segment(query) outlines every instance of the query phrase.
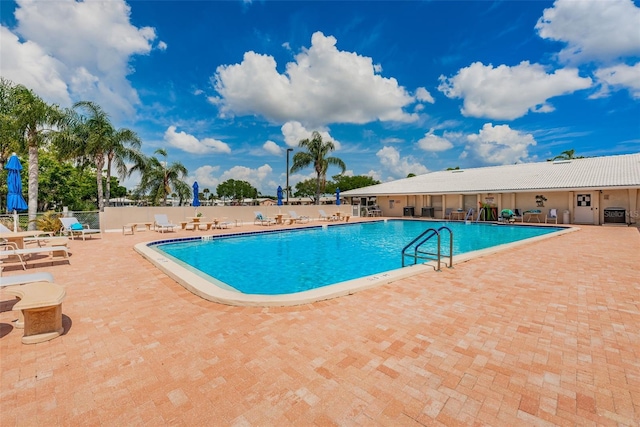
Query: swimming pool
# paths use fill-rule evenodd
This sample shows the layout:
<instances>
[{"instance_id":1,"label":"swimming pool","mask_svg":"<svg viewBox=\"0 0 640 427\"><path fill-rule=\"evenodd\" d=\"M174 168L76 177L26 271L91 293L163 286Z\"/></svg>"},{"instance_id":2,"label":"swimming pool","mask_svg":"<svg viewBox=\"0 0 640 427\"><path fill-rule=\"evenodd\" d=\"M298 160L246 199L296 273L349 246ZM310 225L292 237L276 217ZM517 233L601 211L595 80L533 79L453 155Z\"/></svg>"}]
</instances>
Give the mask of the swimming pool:
<instances>
[{"instance_id":1,"label":"swimming pool","mask_svg":"<svg viewBox=\"0 0 640 427\"><path fill-rule=\"evenodd\" d=\"M454 236L454 252L456 256L522 240L557 232L563 228L555 227L514 226L479 223L463 223L404 220L388 220L335 226L257 233L249 235L218 236L205 240L198 238L184 241L154 242L151 246L183 267L225 289L231 291L236 290L245 294L274 295L298 293L401 268L401 250L408 242L428 228L437 228L444 225L452 229ZM442 243L448 253L449 238L445 233ZM435 242L429 250L435 251Z\"/></svg>"}]
</instances>

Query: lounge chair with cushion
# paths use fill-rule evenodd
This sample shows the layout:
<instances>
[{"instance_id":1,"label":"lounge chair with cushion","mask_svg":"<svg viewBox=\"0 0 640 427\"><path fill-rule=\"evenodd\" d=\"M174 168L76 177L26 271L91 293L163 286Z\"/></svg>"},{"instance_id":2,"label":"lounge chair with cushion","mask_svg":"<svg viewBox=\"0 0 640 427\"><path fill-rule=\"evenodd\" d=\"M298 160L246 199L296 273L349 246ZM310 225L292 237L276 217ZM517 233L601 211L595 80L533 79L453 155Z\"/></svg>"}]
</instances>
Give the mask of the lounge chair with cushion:
<instances>
[{"instance_id":1,"label":"lounge chair with cushion","mask_svg":"<svg viewBox=\"0 0 640 427\"><path fill-rule=\"evenodd\" d=\"M502 209L498 218L499 223L500 222L507 222L512 223L510 222L515 222L514 218L515 214L511 209Z\"/></svg>"},{"instance_id":2,"label":"lounge chair with cushion","mask_svg":"<svg viewBox=\"0 0 640 427\"><path fill-rule=\"evenodd\" d=\"M318 210L319 214L319 218L322 220L331 221L337 221L340 219L335 215L327 215L324 210L320 209Z\"/></svg>"},{"instance_id":3,"label":"lounge chair with cushion","mask_svg":"<svg viewBox=\"0 0 640 427\"><path fill-rule=\"evenodd\" d=\"M177 226L176 225L170 222L167 215L165 214L155 214L154 217L155 218L154 227L157 231L159 231L163 233L166 231L173 231L173 228Z\"/></svg>"},{"instance_id":4,"label":"lounge chair with cushion","mask_svg":"<svg viewBox=\"0 0 640 427\"><path fill-rule=\"evenodd\" d=\"M558 216L557 209L553 208L551 209L550 209L548 214L547 214L545 219L545 223L549 223L552 222L556 224L558 223Z\"/></svg>"},{"instance_id":5,"label":"lounge chair with cushion","mask_svg":"<svg viewBox=\"0 0 640 427\"><path fill-rule=\"evenodd\" d=\"M69 235L73 240L75 235L82 236L83 241L87 235L91 238L93 234L101 234L101 229L94 229L90 228L88 224L82 224L74 217L63 217L59 219L62 225L61 233Z\"/></svg>"},{"instance_id":6,"label":"lounge chair with cushion","mask_svg":"<svg viewBox=\"0 0 640 427\"><path fill-rule=\"evenodd\" d=\"M274 218L270 218L265 216L259 211L254 211L255 218L254 219L254 225L267 225L267 226L276 224L276 220Z\"/></svg>"},{"instance_id":7,"label":"lounge chair with cushion","mask_svg":"<svg viewBox=\"0 0 640 427\"><path fill-rule=\"evenodd\" d=\"M300 216L294 211L290 210L289 213L291 222L295 221L297 223L306 223L310 221L310 218L307 216Z\"/></svg>"}]
</instances>

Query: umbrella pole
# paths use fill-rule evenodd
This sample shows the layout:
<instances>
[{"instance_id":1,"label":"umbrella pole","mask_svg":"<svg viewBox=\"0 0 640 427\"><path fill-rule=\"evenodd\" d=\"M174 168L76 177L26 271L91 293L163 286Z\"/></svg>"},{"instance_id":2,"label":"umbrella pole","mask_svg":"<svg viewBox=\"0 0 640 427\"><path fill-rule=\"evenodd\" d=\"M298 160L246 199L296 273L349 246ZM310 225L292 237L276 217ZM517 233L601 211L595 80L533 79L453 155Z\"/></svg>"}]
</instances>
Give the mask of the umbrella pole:
<instances>
[{"instance_id":1,"label":"umbrella pole","mask_svg":"<svg viewBox=\"0 0 640 427\"><path fill-rule=\"evenodd\" d=\"M14 221L14 232L17 232L18 230L18 215L16 210L14 209L13 213Z\"/></svg>"}]
</instances>

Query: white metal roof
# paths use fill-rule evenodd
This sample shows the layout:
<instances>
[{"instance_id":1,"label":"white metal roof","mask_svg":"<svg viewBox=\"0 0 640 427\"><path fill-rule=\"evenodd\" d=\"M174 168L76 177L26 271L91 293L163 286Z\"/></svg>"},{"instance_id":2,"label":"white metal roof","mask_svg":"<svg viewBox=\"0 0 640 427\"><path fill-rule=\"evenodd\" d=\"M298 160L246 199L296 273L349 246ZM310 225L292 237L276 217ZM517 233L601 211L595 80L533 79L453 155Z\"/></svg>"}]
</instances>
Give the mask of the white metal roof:
<instances>
[{"instance_id":1,"label":"white metal roof","mask_svg":"<svg viewBox=\"0 0 640 427\"><path fill-rule=\"evenodd\" d=\"M509 192L526 192L539 190L564 191L575 189L640 188L640 152L635 154L575 159L564 161L530 163L435 172L343 192L342 196L355 197L407 194L486 193Z\"/></svg>"}]
</instances>

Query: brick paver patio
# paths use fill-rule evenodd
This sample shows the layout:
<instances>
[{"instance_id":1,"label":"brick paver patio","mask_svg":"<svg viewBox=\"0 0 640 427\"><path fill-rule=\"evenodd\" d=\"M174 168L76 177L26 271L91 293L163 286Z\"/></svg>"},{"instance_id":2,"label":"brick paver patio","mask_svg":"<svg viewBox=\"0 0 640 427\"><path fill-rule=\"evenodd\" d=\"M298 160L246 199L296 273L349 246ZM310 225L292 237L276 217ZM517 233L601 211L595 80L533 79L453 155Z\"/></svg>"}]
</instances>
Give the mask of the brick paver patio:
<instances>
[{"instance_id":1,"label":"brick paver patio","mask_svg":"<svg viewBox=\"0 0 640 427\"><path fill-rule=\"evenodd\" d=\"M63 307L65 335L37 345L21 345L22 331L13 327L12 297L0 292L0 418L2 426L98 425L281 426L373 426L488 425L636 426L640 424L640 234L637 228L587 226L576 232L456 265L454 269L424 274L342 298L295 307L277 308L230 307L201 300L158 271L132 249L134 243L163 237L155 232L141 232L131 236L106 232L102 238L70 242L71 264L41 265L29 271L49 271L68 291ZM238 268L251 268L251 257L239 261ZM193 235L193 231L180 231L171 235ZM21 274L14 267L4 275Z\"/></svg>"}]
</instances>

